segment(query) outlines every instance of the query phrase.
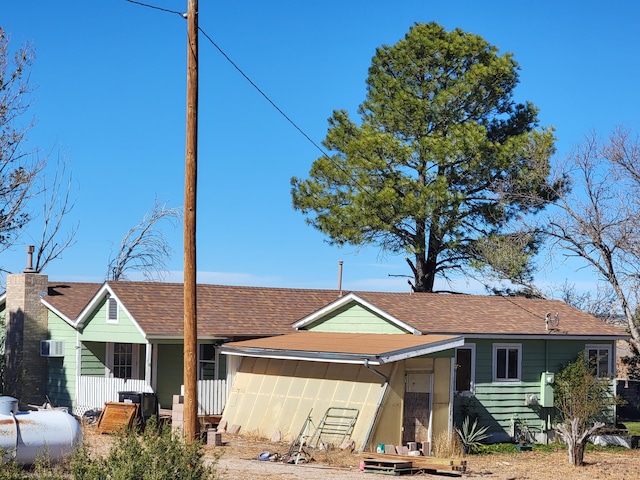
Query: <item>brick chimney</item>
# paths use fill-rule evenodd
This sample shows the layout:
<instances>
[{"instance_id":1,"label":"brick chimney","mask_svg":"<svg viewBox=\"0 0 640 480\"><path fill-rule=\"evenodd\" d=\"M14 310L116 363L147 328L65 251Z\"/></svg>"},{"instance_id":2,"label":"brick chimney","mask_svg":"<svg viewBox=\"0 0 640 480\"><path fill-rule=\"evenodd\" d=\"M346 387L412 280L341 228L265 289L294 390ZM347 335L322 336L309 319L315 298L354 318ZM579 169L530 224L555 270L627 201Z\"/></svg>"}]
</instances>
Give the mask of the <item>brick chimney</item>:
<instances>
[{"instance_id":1,"label":"brick chimney","mask_svg":"<svg viewBox=\"0 0 640 480\"><path fill-rule=\"evenodd\" d=\"M26 408L28 404L42 405L45 400L47 358L40 356L40 341L48 338L47 308L41 302L42 296L47 294L48 286L48 276L35 272L32 267L33 246L27 246L28 260L27 267L22 274L8 274L6 280L6 322L4 395L10 395L18 398L21 408Z\"/></svg>"}]
</instances>

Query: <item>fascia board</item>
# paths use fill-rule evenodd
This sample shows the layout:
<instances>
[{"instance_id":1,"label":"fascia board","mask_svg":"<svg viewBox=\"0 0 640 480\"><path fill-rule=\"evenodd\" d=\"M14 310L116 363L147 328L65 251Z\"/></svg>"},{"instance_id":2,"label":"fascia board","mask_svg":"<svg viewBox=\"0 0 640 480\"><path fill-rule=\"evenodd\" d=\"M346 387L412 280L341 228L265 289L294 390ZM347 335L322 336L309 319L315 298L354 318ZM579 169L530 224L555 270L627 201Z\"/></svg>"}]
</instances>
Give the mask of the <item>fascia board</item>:
<instances>
[{"instance_id":1,"label":"fascia board","mask_svg":"<svg viewBox=\"0 0 640 480\"><path fill-rule=\"evenodd\" d=\"M465 343L465 337L459 337L452 340L445 340L440 342L428 344L418 348L398 350L398 351L388 353L380 356L382 363L394 362L406 359L438 352L455 348L462 347Z\"/></svg>"},{"instance_id":2,"label":"fascia board","mask_svg":"<svg viewBox=\"0 0 640 480\"><path fill-rule=\"evenodd\" d=\"M465 338L470 339L502 339L525 340L574 340L583 341L596 340L603 341L624 340L630 338L630 335L621 334L619 335L574 335L553 333L555 334L537 334L533 335L523 334L464 334ZM429 332L430 335L436 332ZM442 335L447 333L438 333Z\"/></svg>"},{"instance_id":3,"label":"fascia board","mask_svg":"<svg viewBox=\"0 0 640 480\"><path fill-rule=\"evenodd\" d=\"M264 358L286 360L295 360L345 364L360 364L381 365L382 363L378 357L373 355L366 355L333 354L331 355L326 353L277 350L257 349L225 349L223 346L219 352L226 355L239 356L244 356L256 358Z\"/></svg>"},{"instance_id":4,"label":"fascia board","mask_svg":"<svg viewBox=\"0 0 640 480\"><path fill-rule=\"evenodd\" d=\"M408 324L396 318L372 304L364 300L352 292L346 295L333 302L319 310L303 318L292 325L294 329L299 329L314 322L323 317L351 302L355 302L385 319L402 329L414 335L421 335L422 332Z\"/></svg>"},{"instance_id":5,"label":"fascia board","mask_svg":"<svg viewBox=\"0 0 640 480\"><path fill-rule=\"evenodd\" d=\"M77 330L78 329L82 329L84 326L88 316L94 309L97 304L109 291L107 288L107 284L103 282L103 284L93 297L80 313L74 323Z\"/></svg>"},{"instance_id":6,"label":"fascia board","mask_svg":"<svg viewBox=\"0 0 640 480\"><path fill-rule=\"evenodd\" d=\"M146 339L150 341L156 341L156 343L163 340L179 340L184 341L184 335L157 335L151 334L147 336L146 335ZM199 334L197 338L200 340L228 340L229 336L204 335Z\"/></svg>"},{"instance_id":7,"label":"fascia board","mask_svg":"<svg viewBox=\"0 0 640 480\"><path fill-rule=\"evenodd\" d=\"M148 341L148 337L137 321L126 307L124 303L120 301L118 297L106 282L105 282L93 298L81 313L78 319L78 328L83 328L90 312L94 310L97 304L108 295L114 297L122 308L132 323L144 339Z\"/></svg>"},{"instance_id":8,"label":"fascia board","mask_svg":"<svg viewBox=\"0 0 640 480\"><path fill-rule=\"evenodd\" d=\"M41 301L45 306L48 310L52 312L72 327L72 328L77 329L76 324L72 319L70 319L61 312L49 304L49 303L45 301L47 300L41 299Z\"/></svg>"},{"instance_id":9,"label":"fascia board","mask_svg":"<svg viewBox=\"0 0 640 480\"><path fill-rule=\"evenodd\" d=\"M311 361L332 363L380 365L393 362L463 346L465 338L461 336L454 339L450 339L417 347L403 349L376 355L307 351L253 348L228 348L223 345L220 350L221 354L262 358Z\"/></svg>"}]
</instances>

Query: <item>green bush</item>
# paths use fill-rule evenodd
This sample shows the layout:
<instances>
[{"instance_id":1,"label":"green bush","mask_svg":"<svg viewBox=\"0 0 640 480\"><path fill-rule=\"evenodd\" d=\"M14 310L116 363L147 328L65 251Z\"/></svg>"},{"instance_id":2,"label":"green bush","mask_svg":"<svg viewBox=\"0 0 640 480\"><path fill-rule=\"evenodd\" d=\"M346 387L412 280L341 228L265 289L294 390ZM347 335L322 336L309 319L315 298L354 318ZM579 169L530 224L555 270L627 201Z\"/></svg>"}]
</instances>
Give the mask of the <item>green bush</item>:
<instances>
[{"instance_id":1,"label":"green bush","mask_svg":"<svg viewBox=\"0 0 640 480\"><path fill-rule=\"evenodd\" d=\"M68 480L69 477L65 469L64 465L53 465L46 453L36 459L33 465L25 466L19 466L12 454L0 449L0 480Z\"/></svg>"},{"instance_id":2,"label":"green bush","mask_svg":"<svg viewBox=\"0 0 640 480\"><path fill-rule=\"evenodd\" d=\"M173 436L169 426L159 427L152 416L141 436L131 431L118 437L107 457L92 458L86 447L78 448L71 461L71 471L75 480L128 480L132 479L153 480L175 479L180 480L202 480L215 478L215 466L217 462L216 457L210 466L205 465L201 442L186 443Z\"/></svg>"}]
</instances>

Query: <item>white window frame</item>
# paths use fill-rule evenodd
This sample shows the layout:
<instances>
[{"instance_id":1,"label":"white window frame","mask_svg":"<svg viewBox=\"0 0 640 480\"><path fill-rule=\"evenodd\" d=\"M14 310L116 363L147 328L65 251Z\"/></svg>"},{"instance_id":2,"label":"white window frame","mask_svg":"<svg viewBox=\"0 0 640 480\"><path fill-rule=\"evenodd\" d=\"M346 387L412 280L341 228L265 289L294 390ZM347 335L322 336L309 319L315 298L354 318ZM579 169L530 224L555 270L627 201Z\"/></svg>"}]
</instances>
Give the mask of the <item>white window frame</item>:
<instances>
[{"instance_id":1,"label":"white window frame","mask_svg":"<svg viewBox=\"0 0 640 480\"><path fill-rule=\"evenodd\" d=\"M607 350L608 367L608 372L606 376L601 376L599 369L599 364L594 365L597 368L596 375L597 378L613 378L614 375L612 358L613 354L613 350L612 345L608 344L585 344L585 359L588 363L589 359L589 352L593 350L598 350L598 355L601 350Z\"/></svg>"},{"instance_id":2,"label":"white window frame","mask_svg":"<svg viewBox=\"0 0 640 480\"><path fill-rule=\"evenodd\" d=\"M115 378L113 373L114 365L114 345L117 343L121 344L127 342L110 342L106 344L106 356L105 375L110 378ZM132 344L132 363L131 367L132 375L133 376L129 379L136 380L140 379L139 358L139 350L140 344Z\"/></svg>"},{"instance_id":3,"label":"white window frame","mask_svg":"<svg viewBox=\"0 0 640 480\"><path fill-rule=\"evenodd\" d=\"M219 376L218 370L219 360L219 351L215 344L206 344L198 344L198 348L197 352L198 356L198 380L203 380L202 375L202 370L203 364L214 364L214 380L218 380ZM214 360L205 360L201 359L202 347L205 345L211 345L214 349Z\"/></svg>"},{"instance_id":4,"label":"white window frame","mask_svg":"<svg viewBox=\"0 0 640 480\"><path fill-rule=\"evenodd\" d=\"M106 323L115 324L119 323L119 307L118 303L116 299L110 296L108 296L106 300L105 307ZM111 308L111 303L115 304L116 315L115 318L111 318L110 314Z\"/></svg>"},{"instance_id":5,"label":"white window frame","mask_svg":"<svg viewBox=\"0 0 640 480\"><path fill-rule=\"evenodd\" d=\"M474 395L476 386L475 380L476 360L476 343L467 343L462 347L456 348L456 360L458 350L471 350L470 381L470 390L456 391L456 393ZM457 383L457 369L456 372L456 376L454 376L454 390Z\"/></svg>"},{"instance_id":6,"label":"white window frame","mask_svg":"<svg viewBox=\"0 0 640 480\"><path fill-rule=\"evenodd\" d=\"M521 382L522 374L522 362L523 358L522 353L522 344L512 343L493 343L493 352L492 375L494 383L517 383ZM498 366L497 357L498 351L503 349L510 350L514 349L518 351L517 370L517 378L498 378L497 375ZM509 366L507 363L506 368L507 373L509 370ZM507 362L509 357L507 354Z\"/></svg>"}]
</instances>

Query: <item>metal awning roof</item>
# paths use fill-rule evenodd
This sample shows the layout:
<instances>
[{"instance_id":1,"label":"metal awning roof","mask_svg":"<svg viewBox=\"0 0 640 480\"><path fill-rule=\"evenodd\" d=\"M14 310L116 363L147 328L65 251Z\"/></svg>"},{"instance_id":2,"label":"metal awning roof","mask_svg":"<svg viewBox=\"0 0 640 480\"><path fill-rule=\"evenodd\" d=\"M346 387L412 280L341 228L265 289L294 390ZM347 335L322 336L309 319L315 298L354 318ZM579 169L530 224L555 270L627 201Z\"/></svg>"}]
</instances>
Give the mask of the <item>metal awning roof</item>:
<instances>
[{"instance_id":1,"label":"metal awning roof","mask_svg":"<svg viewBox=\"0 0 640 480\"><path fill-rule=\"evenodd\" d=\"M267 358L342 363L379 365L455 348L464 345L464 337L459 335L428 335L349 333L303 331L292 334L228 343L221 346L221 354Z\"/></svg>"}]
</instances>

